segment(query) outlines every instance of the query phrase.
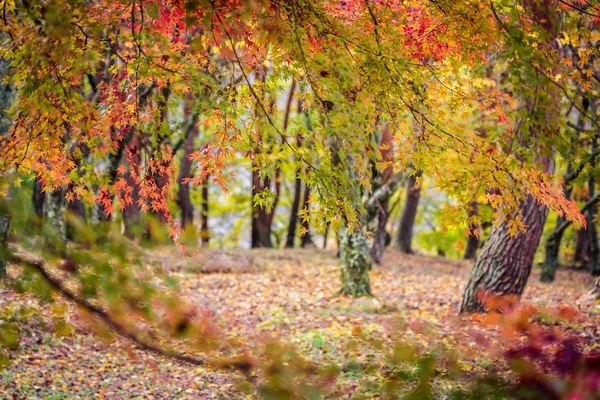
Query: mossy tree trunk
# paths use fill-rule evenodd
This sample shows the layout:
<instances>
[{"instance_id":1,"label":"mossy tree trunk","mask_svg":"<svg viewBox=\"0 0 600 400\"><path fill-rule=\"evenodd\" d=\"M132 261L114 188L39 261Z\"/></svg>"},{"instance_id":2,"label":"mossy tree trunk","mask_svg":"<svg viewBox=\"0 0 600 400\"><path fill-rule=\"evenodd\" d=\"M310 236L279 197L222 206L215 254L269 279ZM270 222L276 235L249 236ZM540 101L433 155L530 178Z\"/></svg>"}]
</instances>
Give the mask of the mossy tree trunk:
<instances>
[{"instance_id":1,"label":"mossy tree trunk","mask_svg":"<svg viewBox=\"0 0 600 400\"><path fill-rule=\"evenodd\" d=\"M359 221L361 226L357 227L351 233L346 227L342 227L338 233L338 245L339 255L342 263L341 272L342 287L339 293L356 297L367 296L371 295L369 273L372 267L371 248L371 244L364 229L367 225L367 220L369 215L374 215L377 209L377 204L388 200L391 195L395 192L402 177L402 173L396 173L387 183L376 190L365 203L366 214Z\"/></svg>"},{"instance_id":2,"label":"mossy tree trunk","mask_svg":"<svg viewBox=\"0 0 600 400\"><path fill-rule=\"evenodd\" d=\"M369 251L369 244L367 236L361 226L350 233L346 227L340 229L339 237L340 239L340 257L342 261L341 273L342 275L342 286L340 290L341 294L357 297L367 296L371 296L369 273L372 267L372 260Z\"/></svg>"},{"instance_id":3,"label":"mossy tree trunk","mask_svg":"<svg viewBox=\"0 0 600 400\"><path fill-rule=\"evenodd\" d=\"M67 236L66 205L64 191L60 189L47 192L44 210L44 224L47 228L45 230L52 248L58 253L62 253L65 251L65 247Z\"/></svg>"}]
</instances>

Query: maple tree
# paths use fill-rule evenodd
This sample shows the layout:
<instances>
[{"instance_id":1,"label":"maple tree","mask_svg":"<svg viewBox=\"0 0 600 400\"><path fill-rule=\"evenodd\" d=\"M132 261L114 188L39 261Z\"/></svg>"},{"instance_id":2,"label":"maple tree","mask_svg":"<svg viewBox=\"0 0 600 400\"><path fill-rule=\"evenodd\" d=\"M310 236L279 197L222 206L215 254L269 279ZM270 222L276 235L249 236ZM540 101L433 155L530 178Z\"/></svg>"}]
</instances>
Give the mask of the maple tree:
<instances>
[{"instance_id":1,"label":"maple tree","mask_svg":"<svg viewBox=\"0 0 600 400\"><path fill-rule=\"evenodd\" d=\"M24 265L23 287L44 296L55 290L104 322L108 327L146 350L196 364L206 362L178 350L177 336L187 336L191 350L214 349L219 333L197 321L189 305L179 300L170 278L147 268L129 270L140 258L126 254L127 240L118 234L117 221L130 238L161 242L163 228L184 253L196 247L192 187L201 186L201 241L208 245L209 184L227 193L239 177L232 168L237 162L249 169L251 247L275 247L280 241L273 226L283 196L284 177L294 176L294 190L285 247L293 247L298 230L304 248L312 243L311 231L337 231L341 262L341 294L357 297L372 295L370 276L373 261L381 263L391 202L402 182L407 181L398 241L405 253L412 253L411 239L422 181L447 196L441 214L441 230L461 230L478 240L487 222L493 225L477 258L459 311L487 311L488 297L523 294L550 209L559 217L546 245L545 281L554 278L562 235L570 225L589 226L593 272L600 266L596 227L597 83L599 7L586 2L522 1L516 6L506 1L354 1L106 0L102 1L2 0L1 42L3 85L0 94L0 195L0 261ZM32 181L38 221L19 204L19 189ZM153 325L167 344L162 347L140 326L127 325L126 313L139 314L140 324ZM44 238L43 260L22 255L22 246L34 250L28 234ZM230 355L222 364L246 371L254 361ZM574 184L586 188L590 194L581 208L573 198ZM474 258L479 241L469 240L465 258ZM47 271L53 261L65 275L64 281ZM566 162L566 175L562 182L552 174ZM231 340L219 350L234 353L240 348ZM7 244L11 228L17 245Z\"/></svg>"}]
</instances>

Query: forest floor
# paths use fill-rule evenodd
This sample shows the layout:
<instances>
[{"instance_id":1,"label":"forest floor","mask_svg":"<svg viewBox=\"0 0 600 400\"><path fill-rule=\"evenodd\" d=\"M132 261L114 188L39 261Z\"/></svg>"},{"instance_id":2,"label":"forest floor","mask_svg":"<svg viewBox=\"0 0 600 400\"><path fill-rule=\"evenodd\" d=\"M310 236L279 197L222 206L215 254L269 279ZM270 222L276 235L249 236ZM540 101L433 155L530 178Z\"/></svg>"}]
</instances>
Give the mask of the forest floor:
<instances>
[{"instance_id":1,"label":"forest floor","mask_svg":"<svg viewBox=\"0 0 600 400\"><path fill-rule=\"evenodd\" d=\"M461 370L474 372L502 368L494 343L500 343L506 338L501 328L485 322L485 317L457 316L457 309L473 263L434 257L403 255L391 250L386 253L383 264L370 272L374 298L352 299L336 295L339 285L339 267L333 251L307 250L252 250L231 252L237 261L227 258L229 273L222 273L217 265L211 273L198 273L192 261L179 262L175 250L167 257L160 255L161 262L179 278L186 300L213 312L224 330L251 343L258 343L266 337L278 337L291 343L314 361L342 364L350 357L369 357L374 349L349 349L345 344L357 325L364 331L387 340L397 338L419 344L425 350L444 344L456 350ZM139 351L132 352L121 340L108 345L91 336L86 328L75 323L76 331L72 336L56 338L52 331L36 324L29 325L22 336L19 351L11 354L11 364L0 372L0 398L36 398L59 399L88 398L174 398L207 399L252 398L238 389L239 375L232 371L186 365ZM553 285L541 284L537 270L532 274L523 301L542 309L558 309L568 304L571 308L592 287L593 278L585 273L572 270L560 270ZM563 322L565 329L572 329L590 341L600 341L600 315L588 309L576 318L576 323ZM27 305L49 320L53 319L48 311L31 298L18 295L7 289L0 289L0 310ZM358 385L364 385L360 377L345 371L338 380L337 397L349 397Z\"/></svg>"}]
</instances>

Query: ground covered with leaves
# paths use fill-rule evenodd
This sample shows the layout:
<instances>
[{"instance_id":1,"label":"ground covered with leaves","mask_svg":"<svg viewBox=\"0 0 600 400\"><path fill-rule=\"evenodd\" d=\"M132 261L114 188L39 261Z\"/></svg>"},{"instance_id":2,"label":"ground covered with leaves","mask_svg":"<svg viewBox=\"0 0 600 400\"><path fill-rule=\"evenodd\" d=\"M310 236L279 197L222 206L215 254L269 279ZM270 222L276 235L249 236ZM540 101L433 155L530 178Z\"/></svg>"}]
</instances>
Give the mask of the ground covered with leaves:
<instances>
[{"instance_id":1,"label":"ground covered with leaves","mask_svg":"<svg viewBox=\"0 0 600 400\"><path fill-rule=\"evenodd\" d=\"M200 255L185 260L173 249L161 249L148 254L147 259L178 277L184 298L200 310L198 314L244 344L250 352L277 338L295 347L305 357L319 364L339 366L327 384L331 398L379 397L377 382L390 370L388 349L405 349L406 371L407 391L418 385L418 377L413 376L423 365L419 355L435 352L438 358L434 392L441 395L466 383L469 376L504 375L508 367L501 353L520 339L499 323L497 314L458 316L457 309L471 269L470 262L423 256L406 256L389 250L382 265L371 272L373 298L354 299L336 295L339 288L339 262L332 251L304 250L258 250ZM0 289L0 317L5 321L23 320L22 331L8 364L0 373L0 392L3 398L43 398L56 399L89 398L252 398L258 395L240 384L244 380L239 372L206 366L191 366L140 351L124 340L100 340L92 334L85 321L72 305L64 304L65 310L47 309L31 298L18 295L8 289ZM522 300L536 310L536 322L582 339L587 347L599 346L600 318L597 306L578 307L579 301L592 287L593 279L589 274L572 270L562 270L552 285L540 283L535 270ZM67 313L71 328L55 318L56 313Z\"/></svg>"}]
</instances>

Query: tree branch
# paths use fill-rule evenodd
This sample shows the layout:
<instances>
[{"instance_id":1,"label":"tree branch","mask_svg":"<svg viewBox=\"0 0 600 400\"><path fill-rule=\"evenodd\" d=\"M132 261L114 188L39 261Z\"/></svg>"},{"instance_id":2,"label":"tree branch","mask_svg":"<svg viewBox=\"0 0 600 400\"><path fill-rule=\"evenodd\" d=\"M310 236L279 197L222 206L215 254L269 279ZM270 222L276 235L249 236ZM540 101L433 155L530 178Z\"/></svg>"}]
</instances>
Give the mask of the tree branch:
<instances>
[{"instance_id":1,"label":"tree branch","mask_svg":"<svg viewBox=\"0 0 600 400\"><path fill-rule=\"evenodd\" d=\"M155 345L138 336L138 334L120 322L116 320L105 311L67 289L60 280L47 271L44 260L27 255L15 246L11 246L12 250L9 256L9 261L15 263L28 266L32 268L57 292L62 296L93 315L102 321L120 336L125 338L142 349L158 355L194 365L206 365L206 360L188 355L173 349L166 349ZM236 363L214 363L218 366L225 368L235 368L248 371L248 365L242 366L239 361Z\"/></svg>"},{"instance_id":2,"label":"tree branch","mask_svg":"<svg viewBox=\"0 0 600 400\"><path fill-rule=\"evenodd\" d=\"M388 198L394 193L403 177L403 172L398 172L385 184L378 189L369 197L365 203L365 207L368 213L374 211L377 206L379 202L383 201Z\"/></svg>"}]
</instances>

